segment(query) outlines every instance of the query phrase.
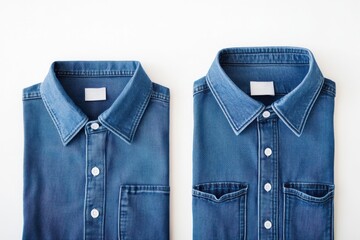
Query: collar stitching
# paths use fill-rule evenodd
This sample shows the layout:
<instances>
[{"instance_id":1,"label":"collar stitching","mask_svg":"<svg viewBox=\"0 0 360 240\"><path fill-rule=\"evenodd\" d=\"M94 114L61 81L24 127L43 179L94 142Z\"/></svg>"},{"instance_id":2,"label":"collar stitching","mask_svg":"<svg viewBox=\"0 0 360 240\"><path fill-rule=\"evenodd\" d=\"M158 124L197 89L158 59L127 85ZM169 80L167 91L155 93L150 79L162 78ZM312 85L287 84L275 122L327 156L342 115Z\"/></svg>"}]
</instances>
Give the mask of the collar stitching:
<instances>
[{"instance_id":1,"label":"collar stitching","mask_svg":"<svg viewBox=\"0 0 360 240\"><path fill-rule=\"evenodd\" d=\"M53 71L59 76L82 76L86 77L93 76L134 76L132 75L136 72L134 71L118 71L114 70L104 71L100 70L78 71L74 70L70 71L56 70Z\"/></svg>"},{"instance_id":2,"label":"collar stitching","mask_svg":"<svg viewBox=\"0 0 360 240\"><path fill-rule=\"evenodd\" d=\"M297 127L296 127L289 121L288 120L277 108L273 103L272 106L274 111L285 124L286 125L298 136L300 136L300 132Z\"/></svg>"},{"instance_id":3,"label":"collar stitching","mask_svg":"<svg viewBox=\"0 0 360 240\"><path fill-rule=\"evenodd\" d=\"M257 111L253 114L242 124L243 126L239 131L239 133L245 129L257 116L265 107L264 105L261 106L257 109L259 110L255 110Z\"/></svg>"},{"instance_id":4,"label":"collar stitching","mask_svg":"<svg viewBox=\"0 0 360 240\"><path fill-rule=\"evenodd\" d=\"M228 119L235 129L238 132L240 127L234 122L232 117L228 111L227 110L221 99L218 95L214 88L213 87L210 79L207 75L206 78L206 79L209 84L209 87L211 91L214 95L216 100L220 106L222 110L225 114L226 118Z\"/></svg>"},{"instance_id":5,"label":"collar stitching","mask_svg":"<svg viewBox=\"0 0 360 240\"><path fill-rule=\"evenodd\" d=\"M133 123L131 128L129 136L128 136L112 126L107 121L103 119L101 115L99 117L100 122L105 126L113 131L114 133L122 138L129 143L131 142L135 133L135 131L140 121L139 121L143 113L144 113L145 107L148 103L150 99L151 94L149 94L150 93L151 93L149 90L149 92L144 102L142 104L137 113L135 118L133 119Z\"/></svg>"},{"instance_id":6,"label":"collar stitching","mask_svg":"<svg viewBox=\"0 0 360 240\"><path fill-rule=\"evenodd\" d=\"M129 137L128 137L113 127L109 124L100 116L99 115L99 119L102 124L113 131L114 133L124 139L128 142L130 142L130 141Z\"/></svg>"},{"instance_id":7,"label":"collar stitching","mask_svg":"<svg viewBox=\"0 0 360 240\"><path fill-rule=\"evenodd\" d=\"M89 119L86 117L80 122L78 122L80 123L75 126L77 127L73 127L75 128L67 135L68 136L64 138L65 143L66 143L74 136L80 131L87 121Z\"/></svg>"},{"instance_id":8,"label":"collar stitching","mask_svg":"<svg viewBox=\"0 0 360 240\"><path fill-rule=\"evenodd\" d=\"M40 90L41 97L43 101L45 106L54 122L57 130L59 133L61 137L61 141L66 145L69 141L75 134L81 130L81 126L89 119L86 117L74 127L72 131L66 135L64 135L63 130L60 123L55 114L51 108L45 96L46 95L41 93L43 92Z\"/></svg>"},{"instance_id":9,"label":"collar stitching","mask_svg":"<svg viewBox=\"0 0 360 240\"><path fill-rule=\"evenodd\" d=\"M139 109L135 117L131 128L130 135L130 139L133 139L133 137L138 126L141 118L144 113L146 107L149 102L151 96L152 90L152 85L150 85L150 89L149 87L148 92L145 99Z\"/></svg>"},{"instance_id":10,"label":"collar stitching","mask_svg":"<svg viewBox=\"0 0 360 240\"><path fill-rule=\"evenodd\" d=\"M42 88L40 88L40 91L41 97L47 110L50 114L51 117L54 122L57 129L61 137L62 142L64 143L65 138L69 137L67 136L64 137L64 135L62 131L61 127L58 120L56 116L52 110L46 98L44 93L42 92Z\"/></svg>"},{"instance_id":11,"label":"collar stitching","mask_svg":"<svg viewBox=\"0 0 360 240\"><path fill-rule=\"evenodd\" d=\"M302 130L310 112L317 98L321 91L322 87L322 86L324 82L323 77L322 79L318 86L317 86L318 88L315 93L312 97L310 102L305 111L305 113L302 117L301 122L301 130L299 131L303 131Z\"/></svg>"},{"instance_id":12,"label":"collar stitching","mask_svg":"<svg viewBox=\"0 0 360 240\"><path fill-rule=\"evenodd\" d=\"M232 124L237 132L238 133L242 132L255 118L265 107L266 106L262 105L252 114L240 125L242 126L238 126L238 124L233 121L233 117L228 112L225 106L221 100L217 93L214 89L212 85L211 80L206 75L207 82L209 82L209 88L210 88L212 93L214 93L215 98L219 104L221 108L224 112L226 116L227 119L230 119L231 124Z\"/></svg>"}]
</instances>

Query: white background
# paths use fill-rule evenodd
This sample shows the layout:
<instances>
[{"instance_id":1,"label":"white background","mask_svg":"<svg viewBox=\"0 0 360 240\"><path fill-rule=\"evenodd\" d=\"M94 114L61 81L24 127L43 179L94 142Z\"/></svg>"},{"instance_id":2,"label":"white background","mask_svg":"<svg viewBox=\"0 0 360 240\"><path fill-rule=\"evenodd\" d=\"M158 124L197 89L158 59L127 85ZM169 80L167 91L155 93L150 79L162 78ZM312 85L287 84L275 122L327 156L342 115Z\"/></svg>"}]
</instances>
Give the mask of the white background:
<instances>
[{"instance_id":1,"label":"white background","mask_svg":"<svg viewBox=\"0 0 360 240\"><path fill-rule=\"evenodd\" d=\"M191 198L192 172L192 82L206 73L219 49L229 47L284 45L306 47L312 51L324 75L337 83L335 114L336 145L335 154L335 239L360 239L360 153L359 109L360 97L360 1L352 0L333 1L329 0L276 1L208 0L177 1L154 0L102 1L98 0L40 1L0 0L0 113L0 164L0 239L20 239L22 230L22 196L23 132L21 92L24 87L43 81L51 63L56 60L139 60L152 80L171 88L171 240L190 240L192 233Z\"/></svg>"}]
</instances>

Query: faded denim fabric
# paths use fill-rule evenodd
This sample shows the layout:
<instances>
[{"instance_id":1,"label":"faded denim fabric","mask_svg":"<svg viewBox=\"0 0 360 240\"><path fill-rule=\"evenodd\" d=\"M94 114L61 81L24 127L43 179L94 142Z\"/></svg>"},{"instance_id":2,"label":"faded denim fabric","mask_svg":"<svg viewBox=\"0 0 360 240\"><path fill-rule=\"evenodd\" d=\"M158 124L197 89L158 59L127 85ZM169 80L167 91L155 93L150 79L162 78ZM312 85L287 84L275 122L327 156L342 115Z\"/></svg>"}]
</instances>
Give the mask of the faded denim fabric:
<instances>
[{"instance_id":1,"label":"faded denim fabric","mask_svg":"<svg viewBox=\"0 0 360 240\"><path fill-rule=\"evenodd\" d=\"M24 216L23 239L119 239L123 240L134 239L169 239L169 89L153 82L149 79L139 62L133 61L76 61L72 62L53 62L48 74L43 82L23 89L24 132ZM106 100L85 101L84 88L101 88L106 87Z\"/></svg>"},{"instance_id":2,"label":"faded denim fabric","mask_svg":"<svg viewBox=\"0 0 360 240\"><path fill-rule=\"evenodd\" d=\"M333 121L335 90L335 82L324 78L312 54L308 49L293 47L254 47L252 48L234 48L224 49L219 52L206 76L194 82L193 191L193 234L194 240L278 239L325 240L334 238L333 210L334 188L334 140ZM250 82L268 82L273 81L275 95L252 95L250 89Z\"/></svg>"}]
</instances>

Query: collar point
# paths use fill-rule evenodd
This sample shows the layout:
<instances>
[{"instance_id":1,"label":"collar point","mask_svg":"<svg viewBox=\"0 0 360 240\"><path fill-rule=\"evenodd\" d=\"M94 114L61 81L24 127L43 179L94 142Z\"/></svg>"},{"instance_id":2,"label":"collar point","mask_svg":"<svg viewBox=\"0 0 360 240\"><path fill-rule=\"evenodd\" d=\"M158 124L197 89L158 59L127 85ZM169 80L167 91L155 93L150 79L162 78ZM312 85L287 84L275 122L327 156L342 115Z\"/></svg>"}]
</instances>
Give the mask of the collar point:
<instances>
[{"instance_id":1,"label":"collar point","mask_svg":"<svg viewBox=\"0 0 360 240\"><path fill-rule=\"evenodd\" d=\"M109 132L110 131L125 142L130 145L131 145L132 142L134 137L134 134L127 134L122 132L118 129L114 127L114 124L107 123L109 122L101 116L100 115L98 119L101 124L108 128Z\"/></svg>"},{"instance_id":2,"label":"collar point","mask_svg":"<svg viewBox=\"0 0 360 240\"><path fill-rule=\"evenodd\" d=\"M241 131L239 131L233 130L236 136L240 135Z\"/></svg>"},{"instance_id":3,"label":"collar point","mask_svg":"<svg viewBox=\"0 0 360 240\"><path fill-rule=\"evenodd\" d=\"M296 130L296 131L292 129L294 133L297 137L300 137L302 135L302 131L300 131Z\"/></svg>"},{"instance_id":4,"label":"collar point","mask_svg":"<svg viewBox=\"0 0 360 240\"><path fill-rule=\"evenodd\" d=\"M291 118L287 117L286 116L281 109L278 108L279 103L276 102L272 104L272 108L274 111L286 126L298 137L299 137L302 135L305 124L306 121L301 121L300 124L296 124L299 126L295 126L294 121L291 121Z\"/></svg>"},{"instance_id":5,"label":"collar point","mask_svg":"<svg viewBox=\"0 0 360 240\"><path fill-rule=\"evenodd\" d=\"M247 126L243 126L239 128L235 128L235 126L234 126L231 124L230 124L234 133L236 136L240 135L240 133L242 133L246 127Z\"/></svg>"},{"instance_id":6,"label":"collar point","mask_svg":"<svg viewBox=\"0 0 360 240\"><path fill-rule=\"evenodd\" d=\"M70 136L69 136L65 138L60 135L60 138L63 146L66 147L72 139L74 137Z\"/></svg>"}]
</instances>

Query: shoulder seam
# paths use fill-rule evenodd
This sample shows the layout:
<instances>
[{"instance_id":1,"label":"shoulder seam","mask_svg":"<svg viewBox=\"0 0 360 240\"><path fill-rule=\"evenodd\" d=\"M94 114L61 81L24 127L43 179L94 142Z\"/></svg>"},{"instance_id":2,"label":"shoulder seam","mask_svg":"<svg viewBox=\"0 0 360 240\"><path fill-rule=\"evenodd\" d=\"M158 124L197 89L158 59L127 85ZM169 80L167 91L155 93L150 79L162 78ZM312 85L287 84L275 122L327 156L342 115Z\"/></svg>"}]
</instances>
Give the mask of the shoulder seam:
<instances>
[{"instance_id":1,"label":"shoulder seam","mask_svg":"<svg viewBox=\"0 0 360 240\"><path fill-rule=\"evenodd\" d=\"M25 100L37 99L41 98L40 85L42 83L38 83L38 84L31 86L27 88L24 88L23 90L22 99ZM25 90L31 87L33 87L34 86L36 86L36 90L31 90L27 91Z\"/></svg>"},{"instance_id":2,"label":"shoulder seam","mask_svg":"<svg viewBox=\"0 0 360 240\"><path fill-rule=\"evenodd\" d=\"M193 89L193 95L197 95L196 94L204 91L209 90L209 88L207 84L205 82L204 84L197 86Z\"/></svg>"},{"instance_id":3,"label":"shoulder seam","mask_svg":"<svg viewBox=\"0 0 360 240\"><path fill-rule=\"evenodd\" d=\"M168 102L170 101L170 97L167 95L159 92L153 91L152 90L151 97L152 99L156 99L164 102Z\"/></svg>"},{"instance_id":4,"label":"shoulder seam","mask_svg":"<svg viewBox=\"0 0 360 240\"><path fill-rule=\"evenodd\" d=\"M333 87L328 81L331 81L329 80L327 81L324 81L324 83L322 87L321 92L335 97L336 93L336 89L334 85Z\"/></svg>"}]
</instances>

